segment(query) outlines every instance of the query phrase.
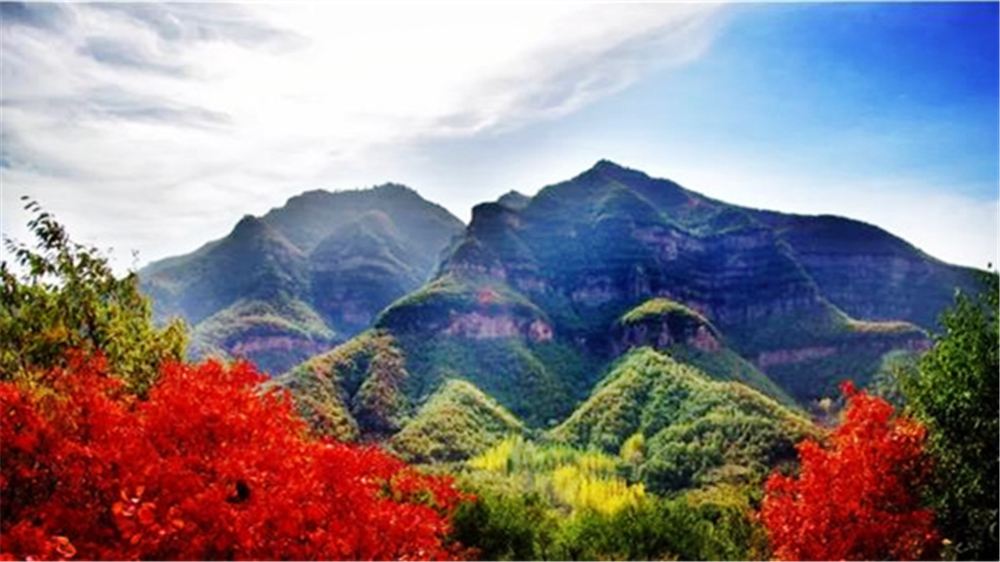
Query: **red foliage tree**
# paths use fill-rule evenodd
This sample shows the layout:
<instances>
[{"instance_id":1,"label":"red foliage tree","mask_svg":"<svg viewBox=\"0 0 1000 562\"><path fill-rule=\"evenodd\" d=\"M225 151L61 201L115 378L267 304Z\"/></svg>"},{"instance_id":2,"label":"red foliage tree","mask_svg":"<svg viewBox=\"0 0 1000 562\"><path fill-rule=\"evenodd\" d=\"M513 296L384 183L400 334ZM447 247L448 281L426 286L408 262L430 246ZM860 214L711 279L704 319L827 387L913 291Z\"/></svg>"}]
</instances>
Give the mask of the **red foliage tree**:
<instances>
[{"instance_id":1,"label":"red foliage tree","mask_svg":"<svg viewBox=\"0 0 1000 562\"><path fill-rule=\"evenodd\" d=\"M858 391L848 381L842 388L848 402L841 424L832 432L827 449L810 439L799 444L800 472L797 478L775 473L767 480L761 515L777 558L789 560L838 560L923 559L933 556L939 543L931 511L920 507L917 490L929 474L930 467L924 452L925 428L913 419L894 416L893 407L884 400Z\"/></svg>"},{"instance_id":2,"label":"red foliage tree","mask_svg":"<svg viewBox=\"0 0 1000 562\"><path fill-rule=\"evenodd\" d=\"M103 360L75 358L66 369L52 371L43 387L0 383L0 490L3 514L0 524L0 550L5 558L88 559L423 559L461 556L456 545L448 545L449 515L461 498L448 478L424 476L375 448L342 444L311 438L283 394L258 389L263 377L246 363L225 367L217 363L167 365L145 401L123 391L115 379L106 375Z\"/></svg>"}]
</instances>

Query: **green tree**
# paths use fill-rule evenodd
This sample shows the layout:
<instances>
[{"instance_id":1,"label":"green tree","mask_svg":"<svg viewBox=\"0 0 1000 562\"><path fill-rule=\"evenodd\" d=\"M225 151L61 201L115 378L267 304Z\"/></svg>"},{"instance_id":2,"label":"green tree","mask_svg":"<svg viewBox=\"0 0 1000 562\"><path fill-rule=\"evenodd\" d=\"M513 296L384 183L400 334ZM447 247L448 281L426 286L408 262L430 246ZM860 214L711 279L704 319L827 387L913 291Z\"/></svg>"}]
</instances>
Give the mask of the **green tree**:
<instances>
[{"instance_id":1,"label":"green tree","mask_svg":"<svg viewBox=\"0 0 1000 562\"><path fill-rule=\"evenodd\" d=\"M559 524L548 507L536 493L509 495L486 492L477 492L477 500L460 505L453 517L453 538L461 544L475 549L480 560L540 560L552 558L551 547Z\"/></svg>"},{"instance_id":2,"label":"green tree","mask_svg":"<svg viewBox=\"0 0 1000 562\"><path fill-rule=\"evenodd\" d=\"M651 496L641 503L611 514L587 510L572 515L561 526L554 551L555 559L590 560L746 560L767 558L766 535L754 517L744 492L735 488L724 489L703 489L693 494L668 499Z\"/></svg>"},{"instance_id":3,"label":"green tree","mask_svg":"<svg viewBox=\"0 0 1000 562\"><path fill-rule=\"evenodd\" d=\"M936 337L933 348L922 358L916 371L902 377L901 386L908 408L930 428L930 449L936 461L936 480L928 491L944 535L953 542L954 554L961 559L1000 560L998 549L998 436L1000 432L998 361L1000 328L998 324L998 275L993 272L984 275L983 292L975 299L961 293L957 294L954 305L942 315L943 332Z\"/></svg>"},{"instance_id":4,"label":"green tree","mask_svg":"<svg viewBox=\"0 0 1000 562\"><path fill-rule=\"evenodd\" d=\"M27 225L37 240L33 248L5 237L5 247L19 271L5 261L0 262L0 379L30 378L53 367L62 365L69 350L79 350L85 353L101 352L108 362L109 370L123 379L132 391L142 394L155 377L162 361L183 359L187 338L186 326L178 319L161 328L153 326L150 300L139 291L138 277L133 271L120 278L115 276L106 257L96 249L71 241L64 227L34 201L21 198L26 201L25 208L32 216Z\"/></svg>"},{"instance_id":5,"label":"green tree","mask_svg":"<svg viewBox=\"0 0 1000 562\"><path fill-rule=\"evenodd\" d=\"M622 460L630 466L630 468L634 468L642 464L645 459L646 453L646 444L643 432L636 432L623 443L620 449L619 454Z\"/></svg>"}]
</instances>

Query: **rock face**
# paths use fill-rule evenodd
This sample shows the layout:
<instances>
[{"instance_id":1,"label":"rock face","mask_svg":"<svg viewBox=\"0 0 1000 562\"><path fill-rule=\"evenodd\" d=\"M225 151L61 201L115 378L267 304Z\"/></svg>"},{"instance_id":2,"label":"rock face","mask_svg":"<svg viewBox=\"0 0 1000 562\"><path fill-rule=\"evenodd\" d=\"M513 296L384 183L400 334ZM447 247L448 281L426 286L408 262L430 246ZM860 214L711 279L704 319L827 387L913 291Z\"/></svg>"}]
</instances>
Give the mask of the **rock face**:
<instances>
[{"instance_id":1,"label":"rock face","mask_svg":"<svg viewBox=\"0 0 1000 562\"><path fill-rule=\"evenodd\" d=\"M767 351L759 353L754 363L760 368L765 370L776 365L790 365L797 364L831 356L838 352L837 347L831 346L816 346L814 347L806 347L795 349L783 349L772 351Z\"/></svg>"},{"instance_id":2,"label":"rock face","mask_svg":"<svg viewBox=\"0 0 1000 562\"><path fill-rule=\"evenodd\" d=\"M613 330L612 343L615 355L619 355L630 349L647 346L662 350L666 350L675 345L688 346L697 350L709 353L719 351L722 347L719 333L702 315L679 303L663 298L655 298L645 302L625 314Z\"/></svg>"},{"instance_id":3,"label":"rock face","mask_svg":"<svg viewBox=\"0 0 1000 562\"><path fill-rule=\"evenodd\" d=\"M519 337L526 337L535 342L546 341L552 339L552 331L550 326L542 320L538 319L533 320L521 319L508 315L485 315L478 312L455 315L443 333L449 336L458 336L466 338L480 340Z\"/></svg>"},{"instance_id":4,"label":"rock face","mask_svg":"<svg viewBox=\"0 0 1000 562\"><path fill-rule=\"evenodd\" d=\"M438 261L440 253L464 226L444 209L422 199L413 191L400 185L389 184L367 190L340 192L310 191L290 199L285 205L261 217L245 216L227 237L209 243L193 253L156 262L139 271L143 288L153 298L156 317L182 316L194 329L193 352L197 355L209 353L248 358L269 372L278 374L314 354L367 328L385 306L427 281Z\"/></svg>"},{"instance_id":5,"label":"rock face","mask_svg":"<svg viewBox=\"0 0 1000 562\"><path fill-rule=\"evenodd\" d=\"M687 345L702 351L710 352L719 350L721 346L717 337L707 326L698 326L693 333L675 337L668 323L664 322L654 326L639 326L627 328L622 338L622 348L627 349L648 346L660 349L666 349L675 344Z\"/></svg>"},{"instance_id":6,"label":"rock face","mask_svg":"<svg viewBox=\"0 0 1000 562\"><path fill-rule=\"evenodd\" d=\"M875 226L836 216L813 217L756 211L754 217L774 229L777 235L790 246L792 253L828 299L853 317L874 320L907 320L929 329L935 328L939 311L951 304L955 288L973 292L977 290L974 270L950 265L937 260L902 240Z\"/></svg>"}]
</instances>

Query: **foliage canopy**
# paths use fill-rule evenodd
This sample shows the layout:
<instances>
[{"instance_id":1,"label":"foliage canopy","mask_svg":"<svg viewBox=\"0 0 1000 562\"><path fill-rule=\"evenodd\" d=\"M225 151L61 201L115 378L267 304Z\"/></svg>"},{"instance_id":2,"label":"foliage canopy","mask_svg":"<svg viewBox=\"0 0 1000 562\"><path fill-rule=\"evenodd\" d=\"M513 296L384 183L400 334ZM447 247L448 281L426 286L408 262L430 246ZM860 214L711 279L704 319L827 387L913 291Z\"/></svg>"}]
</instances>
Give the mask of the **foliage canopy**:
<instances>
[{"instance_id":1,"label":"foliage canopy","mask_svg":"<svg viewBox=\"0 0 1000 562\"><path fill-rule=\"evenodd\" d=\"M797 477L775 473L768 479L761 514L777 558L787 560L837 560L928 559L936 554L939 538L934 526L934 513L920 505L919 488L929 475L931 466L924 450L926 430L920 423L905 417L894 417L894 408L886 400L855 391L851 383L845 383L844 390L849 400L841 424L832 432L827 448L810 439L799 444L800 469Z\"/></svg>"},{"instance_id":2,"label":"foliage canopy","mask_svg":"<svg viewBox=\"0 0 1000 562\"><path fill-rule=\"evenodd\" d=\"M56 368L43 375L57 393L39 393L18 382L0 382L1 451L4 461L0 475L4 515L0 532L0 554L9 557L108 559L432 559L462 555L445 540L450 528L448 516L462 498L448 478L424 476L375 448L346 445L310 438L285 393L258 391L265 378L244 362L226 368L214 361L199 365L167 364L144 400L122 391L120 382L108 376L108 363L74 354L65 367Z\"/></svg>"}]
</instances>

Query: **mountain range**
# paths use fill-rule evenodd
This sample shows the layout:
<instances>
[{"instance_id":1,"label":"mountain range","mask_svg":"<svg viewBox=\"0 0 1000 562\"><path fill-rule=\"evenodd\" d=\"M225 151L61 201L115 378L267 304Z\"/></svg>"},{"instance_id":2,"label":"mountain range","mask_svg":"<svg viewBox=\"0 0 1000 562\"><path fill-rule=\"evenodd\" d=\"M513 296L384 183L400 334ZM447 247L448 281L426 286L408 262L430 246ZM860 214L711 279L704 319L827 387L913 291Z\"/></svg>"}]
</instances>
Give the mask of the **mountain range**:
<instances>
[{"instance_id":1,"label":"mountain range","mask_svg":"<svg viewBox=\"0 0 1000 562\"><path fill-rule=\"evenodd\" d=\"M195 352L247 357L278 376L270 383L290 388L303 414L317 430L345 439L378 440L412 461L449 462L470 458L512 434L614 452L630 437L640 433L651 447L639 472L653 489L674 489L780 461L809 429L806 412L847 377L864 386L892 355L926 350L937 317L958 289L972 290L976 271L943 263L878 227L841 217L795 215L731 205L608 161L601 161L575 178L543 188L533 198L514 192L475 207L468 225L397 184L350 192L307 192L261 218L245 217L229 235L186 256L156 262L139 273L160 317L179 313L194 326Z\"/></svg>"}]
</instances>

